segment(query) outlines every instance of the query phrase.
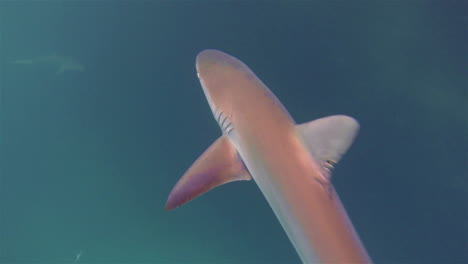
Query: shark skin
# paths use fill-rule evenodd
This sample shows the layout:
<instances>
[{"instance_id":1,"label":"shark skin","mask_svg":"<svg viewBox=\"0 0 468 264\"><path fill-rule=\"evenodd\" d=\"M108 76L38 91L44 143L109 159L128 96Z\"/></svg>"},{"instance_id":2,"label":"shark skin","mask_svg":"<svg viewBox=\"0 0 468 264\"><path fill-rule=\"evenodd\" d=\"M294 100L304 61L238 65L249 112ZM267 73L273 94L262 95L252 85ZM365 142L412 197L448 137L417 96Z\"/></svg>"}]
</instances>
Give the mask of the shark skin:
<instances>
[{"instance_id":1,"label":"shark skin","mask_svg":"<svg viewBox=\"0 0 468 264\"><path fill-rule=\"evenodd\" d=\"M213 114L220 126L223 134L194 164L182 177L171 192L166 205L166 209L173 209L191 200L216 186L235 180L254 180L274 212L303 263L330 263L357 264L372 263L353 226L330 180L332 167L350 146L358 129L358 124L354 119L344 116L335 116L323 118L301 125L297 125L282 104L257 76L241 61L225 53L215 50L205 50L198 54L196 61L197 74Z\"/></svg>"},{"instance_id":2,"label":"shark skin","mask_svg":"<svg viewBox=\"0 0 468 264\"><path fill-rule=\"evenodd\" d=\"M56 54L47 56L41 56L30 59L25 59L17 60L13 61L14 64L29 65L49 65L56 68L56 74L58 75L68 71L73 72L71 71L80 72L85 71L85 67L73 58L66 56L60 56Z\"/></svg>"}]
</instances>

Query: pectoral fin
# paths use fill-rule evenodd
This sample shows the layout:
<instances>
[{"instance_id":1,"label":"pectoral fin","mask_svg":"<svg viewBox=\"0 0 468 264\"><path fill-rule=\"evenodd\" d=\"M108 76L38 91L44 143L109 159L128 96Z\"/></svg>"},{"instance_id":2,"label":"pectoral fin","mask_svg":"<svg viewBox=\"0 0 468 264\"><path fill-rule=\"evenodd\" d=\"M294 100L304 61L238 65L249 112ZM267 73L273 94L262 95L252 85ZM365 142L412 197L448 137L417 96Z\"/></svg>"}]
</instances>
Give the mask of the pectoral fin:
<instances>
[{"instance_id":1,"label":"pectoral fin","mask_svg":"<svg viewBox=\"0 0 468 264\"><path fill-rule=\"evenodd\" d=\"M251 177L239 156L235 148L226 136L222 136L211 145L194 163L176 184L169 195L166 205L166 209L170 210L180 206L192 200L206 192L218 186L232 181L245 180L251 180Z\"/></svg>"},{"instance_id":2,"label":"pectoral fin","mask_svg":"<svg viewBox=\"0 0 468 264\"><path fill-rule=\"evenodd\" d=\"M323 172L329 176L331 170L349 148L358 132L359 126L358 122L354 119L348 116L340 115L336 115L319 119L306 123L297 126L298 130L305 142L311 154L322 164Z\"/></svg>"}]
</instances>

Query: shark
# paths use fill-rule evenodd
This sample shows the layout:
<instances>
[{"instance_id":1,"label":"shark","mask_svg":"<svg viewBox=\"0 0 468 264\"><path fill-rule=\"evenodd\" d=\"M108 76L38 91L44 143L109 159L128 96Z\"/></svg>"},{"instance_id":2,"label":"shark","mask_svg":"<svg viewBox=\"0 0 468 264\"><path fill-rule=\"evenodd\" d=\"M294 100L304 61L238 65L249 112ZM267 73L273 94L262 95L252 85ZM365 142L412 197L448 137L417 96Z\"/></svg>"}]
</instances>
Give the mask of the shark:
<instances>
[{"instance_id":1,"label":"shark","mask_svg":"<svg viewBox=\"0 0 468 264\"><path fill-rule=\"evenodd\" d=\"M71 71L81 72L85 70L84 66L72 57L66 56L62 56L55 54L44 56L40 56L30 59L21 59L13 61L14 64L25 65L48 65L54 67L56 70L56 74L58 75L68 71L73 72Z\"/></svg>"},{"instance_id":2,"label":"shark","mask_svg":"<svg viewBox=\"0 0 468 264\"><path fill-rule=\"evenodd\" d=\"M238 59L221 51L208 49L199 53L196 58L196 68L198 77L211 110L221 130L222 134L192 165L179 180L170 192L166 204L166 210L172 210L221 185L235 181L254 181L269 204L303 263L330 263L363 264L372 262L348 216L330 180L333 168L350 146L357 134L360 125L354 118L343 115L336 115L322 118L298 125L279 100L248 66Z\"/></svg>"}]
</instances>

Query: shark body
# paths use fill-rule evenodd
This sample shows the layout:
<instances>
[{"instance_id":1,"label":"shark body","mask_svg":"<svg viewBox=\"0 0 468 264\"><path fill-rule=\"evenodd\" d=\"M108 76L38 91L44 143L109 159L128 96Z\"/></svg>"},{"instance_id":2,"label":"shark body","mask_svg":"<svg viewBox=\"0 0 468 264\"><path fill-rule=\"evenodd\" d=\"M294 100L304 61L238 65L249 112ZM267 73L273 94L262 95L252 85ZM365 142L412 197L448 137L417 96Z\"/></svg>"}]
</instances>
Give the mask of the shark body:
<instances>
[{"instance_id":1,"label":"shark body","mask_svg":"<svg viewBox=\"0 0 468 264\"><path fill-rule=\"evenodd\" d=\"M345 116L332 116L297 125L284 107L275 96L255 74L241 61L225 53L215 50L205 50L198 55L196 61L197 74L213 114L222 131L222 136L209 147L181 178L171 192L166 205L166 209L173 209L218 186L232 181L253 179L270 205L303 263L372 263L351 223L330 181L331 170L350 146L358 130L358 124L353 118Z\"/></svg>"},{"instance_id":2,"label":"shark body","mask_svg":"<svg viewBox=\"0 0 468 264\"><path fill-rule=\"evenodd\" d=\"M72 57L64 56L60 56L56 54L46 56L40 56L30 59L25 59L17 60L13 61L14 64L31 65L45 65L53 67L56 69L56 74L61 74L68 71L78 71L80 72L85 70L85 68L82 64L77 61Z\"/></svg>"}]
</instances>

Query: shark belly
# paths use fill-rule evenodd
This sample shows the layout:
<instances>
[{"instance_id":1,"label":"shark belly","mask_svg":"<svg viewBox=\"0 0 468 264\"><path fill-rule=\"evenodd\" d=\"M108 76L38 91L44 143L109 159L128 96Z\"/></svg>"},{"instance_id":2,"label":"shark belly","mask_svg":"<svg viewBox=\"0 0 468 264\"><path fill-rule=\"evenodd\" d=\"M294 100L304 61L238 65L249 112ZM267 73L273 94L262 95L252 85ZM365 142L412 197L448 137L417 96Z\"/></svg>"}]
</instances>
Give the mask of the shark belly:
<instances>
[{"instance_id":1,"label":"shark belly","mask_svg":"<svg viewBox=\"0 0 468 264\"><path fill-rule=\"evenodd\" d=\"M251 136L249 142L237 142L238 151L251 175L272 209L300 257L303 263L366 263L370 262L338 197L332 188L326 188L317 181L319 168L308 151L294 133L292 132L278 138L261 135L262 140L256 142Z\"/></svg>"},{"instance_id":2,"label":"shark belly","mask_svg":"<svg viewBox=\"0 0 468 264\"><path fill-rule=\"evenodd\" d=\"M285 191L280 182L278 175L275 171L276 164L273 167L266 155L262 150L262 148L253 144L244 145L237 143L238 151L248 170L270 206L297 252L304 263L320 263L320 259L314 249L310 244L306 235L302 230L300 222L295 214L293 208L285 195Z\"/></svg>"}]
</instances>

